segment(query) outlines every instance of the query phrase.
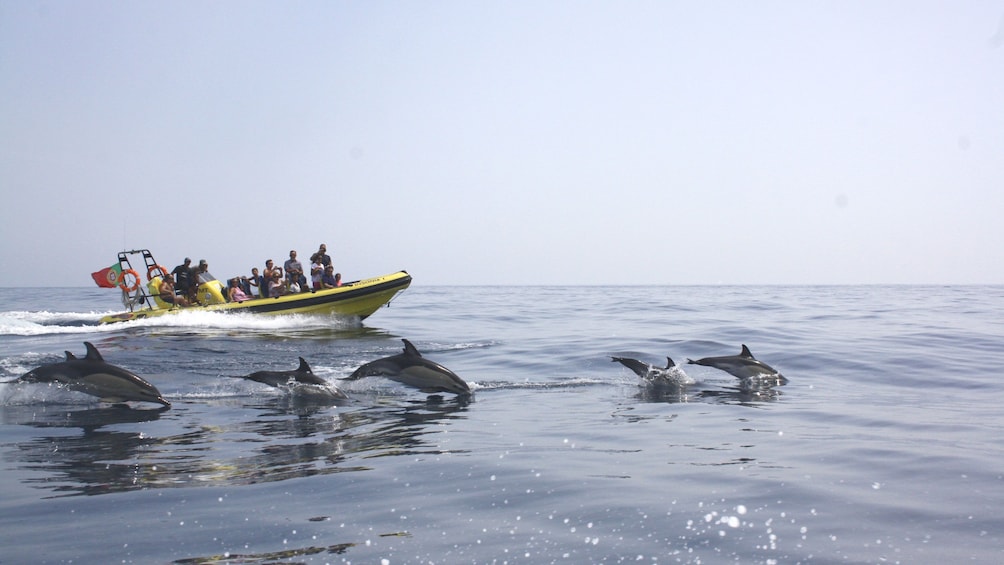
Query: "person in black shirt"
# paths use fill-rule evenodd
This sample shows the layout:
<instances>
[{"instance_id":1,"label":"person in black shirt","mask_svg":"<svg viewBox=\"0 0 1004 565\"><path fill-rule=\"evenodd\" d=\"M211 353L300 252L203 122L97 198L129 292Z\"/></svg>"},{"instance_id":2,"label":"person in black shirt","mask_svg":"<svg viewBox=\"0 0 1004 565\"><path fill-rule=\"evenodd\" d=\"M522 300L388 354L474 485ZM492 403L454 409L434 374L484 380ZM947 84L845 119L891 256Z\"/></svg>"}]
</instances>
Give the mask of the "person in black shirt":
<instances>
[{"instance_id":1,"label":"person in black shirt","mask_svg":"<svg viewBox=\"0 0 1004 565\"><path fill-rule=\"evenodd\" d=\"M190 294L191 284L191 259L187 257L184 260L183 264L176 266L171 273L174 277L176 281L175 287L180 295L187 296Z\"/></svg>"}]
</instances>

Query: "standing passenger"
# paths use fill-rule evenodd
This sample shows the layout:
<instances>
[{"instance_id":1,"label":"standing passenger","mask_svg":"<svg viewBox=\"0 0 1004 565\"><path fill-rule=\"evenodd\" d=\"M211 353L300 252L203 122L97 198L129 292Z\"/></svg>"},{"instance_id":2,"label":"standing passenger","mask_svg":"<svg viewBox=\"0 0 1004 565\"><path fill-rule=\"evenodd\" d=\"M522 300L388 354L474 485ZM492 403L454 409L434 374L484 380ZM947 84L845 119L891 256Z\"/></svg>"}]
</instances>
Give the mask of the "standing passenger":
<instances>
[{"instance_id":1,"label":"standing passenger","mask_svg":"<svg viewBox=\"0 0 1004 565\"><path fill-rule=\"evenodd\" d=\"M321 262L320 253L316 253L311 256L311 277L312 287L315 291L322 288L321 280L324 272L324 267Z\"/></svg>"},{"instance_id":2,"label":"standing passenger","mask_svg":"<svg viewBox=\"0 0 1004 565\"><path fill-rule=\"evenodd\" d=\"M184 260L183 264L176 266L171 273L176 278L177 282L176 287L182 296L186 296L190 294L191 278L190 279L191 269L191 259L187 257Z\"/></svg>"},{"instance_id":3,"label":"standing passenger","mask_svg":"<svg viewBox=\"0 0 1004 565\"><path fill-rule=\"evenodd\" d=\"M259 298L265 297L267 294L262 292L262 285L261 287L262 278L259 274L259 271L257 267L253 267L251 271L252 275L249 280L249 284L256 289L255 292Z\"/></svg>"},{"instance_id":4,"label":"standing passenger","mask_svg":"<svg viewBox=\"0 0 1004 565\"><path fill-rule=\"evenodd\" d=\"M326 246L323 242L319 247L317 254L320 256L322 265L326 267L332 264L330 256L327 254L326 250L327 250Z\"/></svg>"},{"instance_id":5,"label":"standing passenger","mask_svg":"<svg viewBox=\"0 0 1004 565\"><path fill-rule=\"evenodd\" d=\"M268 296L271 294L268 290L268 283L271 283L274 272L279 269L274 266L273 260L270 259L265 262L265 267L263 273L263 278L265 279L266 285L264 288L263 295Z\"/></svg>"},{"instance_id":6,"label":"standing passenger","mask_svg":"<svg viewBox=\"0 0 1004 565\"><path fill-rule=\"evenodd\" d=\"M289 259L285 261L284 266L286 273L286 277L289 283L296 282L298 287L306 284L306 279L303 272L303 268L301 263L297 258L297 252L294 250L290 250Z\"/></svg>"}]
</instances>

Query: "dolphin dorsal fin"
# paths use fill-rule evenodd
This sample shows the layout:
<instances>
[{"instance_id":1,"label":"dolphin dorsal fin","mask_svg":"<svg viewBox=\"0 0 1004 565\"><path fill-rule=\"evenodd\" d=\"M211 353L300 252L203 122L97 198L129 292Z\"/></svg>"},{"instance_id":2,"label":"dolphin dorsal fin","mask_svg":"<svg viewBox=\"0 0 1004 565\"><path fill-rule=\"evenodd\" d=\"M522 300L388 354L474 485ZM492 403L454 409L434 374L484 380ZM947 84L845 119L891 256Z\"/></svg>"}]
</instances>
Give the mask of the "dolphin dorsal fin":
<instances>
[{"instance_id":1,"label":"dolphin dorsal fin","mask_svg":"<svg viewBox=\"0 0 1004 565\"><path fill-rule=\"evenodd\" d=\"M299 361L300 363L299 367L297 371L299 372L312 373L311 369L303 357L299 357Z\"/></svg>"},{"instance_id":2,"label":"dolphin dorsal fin","mask_svg":"<svg viewBox=\"0 0 1004 565\"><path fill-rule=\"evenodd\" d=\"M669 357L668 356L666 357L667 361L667 365L664 369L668 370L674 367L675 365L674 361Z\"/></svg>"},{"instance_id":3,"label":"dolphin dorsal fin","mask_svg":"<svg viewBox=\"0 0 1004 565\"><path fill-rule=\"evenodd\" d=\"M742 350L740 354L740 358L741 357L752 359L755 359L748 347L744 344L742 344Z\"/></svg>"},{"instance_id":4,"label":"dolphin dorsal fin","mask_svg":"<svg viewBox=\"0 0 1004 565\"><path fill-rule=\"evenodd\" d=\"M84 342L87 352L85 358L86 360L99 361L104 361L101 355L93 344L89 342Z\"/></svg>"},{"instance_id":5,"label":"dolphin dorsal fin","mask_svg":"<svg viewBox=\"0 0 1004 565\"><path fill-rule=\"evenodd\" d=\"M401 338L404 343L404 353L407 355L412 355L418 357L422 357L420 353L414 345L408 340Z\"/></svg>"},{"instance_id":6,"label":"dolphin dorsal fin","mask_svg":"<svg viewBox=\"0 0 1004 565\"><path fill-rule=\"evenodd\" d=\"M73 353L69 351L65 351L66 359L66 361L77 360L77 359Z\"/></svg>"}]
</instances>

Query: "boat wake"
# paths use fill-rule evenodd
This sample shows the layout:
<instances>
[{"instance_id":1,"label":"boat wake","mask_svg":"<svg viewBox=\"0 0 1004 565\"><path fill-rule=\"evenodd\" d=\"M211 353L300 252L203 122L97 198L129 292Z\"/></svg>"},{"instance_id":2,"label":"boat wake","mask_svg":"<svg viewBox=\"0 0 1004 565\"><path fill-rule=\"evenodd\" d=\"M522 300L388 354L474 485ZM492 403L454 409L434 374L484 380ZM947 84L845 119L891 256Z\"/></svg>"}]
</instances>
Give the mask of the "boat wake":
<instances>
[{"instance_id":1,"label":"boat wake","mask_svg":"<svg viewBox=\"0 0 1004 565\"><path fill-rule=\"evenodd\" d=\"M354 329L362 326L358 317L349 316L297 314L269 316L247 313L229 313L198 311L182 312L173 315L142 319L114 324L99 324L99 320L111 312L40 312L13 311L0 313L0 336L34 336L58 334L91 333L117 333L125 329L148 328L181 328L185 329L269 331L273 332Z\"/></svg>"},{"instance_id":2,"label":"boat wake","mask_svg":"<svg viewBox=\"0 0 1004 565\"><path fill-rule=\"evenodd\" d=\"M99 313L68 313L62 312L56 313L44 311L34 312L20 311L0 312L0 336L6 335L13 336L31 336L51 334L82 333L94 332L98 327L98 321L103 314Z\"/></svg>"}]
</instances>

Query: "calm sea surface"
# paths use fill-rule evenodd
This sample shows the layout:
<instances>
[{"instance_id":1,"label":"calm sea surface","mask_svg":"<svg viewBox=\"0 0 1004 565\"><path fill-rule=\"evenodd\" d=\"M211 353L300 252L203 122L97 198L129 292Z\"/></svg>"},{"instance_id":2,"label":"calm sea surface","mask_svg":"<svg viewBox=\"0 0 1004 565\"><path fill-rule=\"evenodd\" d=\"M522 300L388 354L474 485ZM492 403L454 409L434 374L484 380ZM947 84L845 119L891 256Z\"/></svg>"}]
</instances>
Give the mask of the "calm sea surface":
<instances>
[{"instance_id":1,"label":"calm sea surface","mask_svg":"<svg viewBox=\"0 0 1004 565\"><path fill-rule=\"evenodd\" d=\"M1004 563L1004 287L851 286L847 287L425 287L417 284L365 322L311 317L261 317L189 313L157 320L98 327L99 316L120 309L115 291L96 289L0 289L0 380L9 381L37 366L62 360L66 349L82 357L86 340L94 343L108 362L130 369L157 386L174 405L167 411L142 403L130 409L101 404L95 398L42 385L0 385L0 564L25 563L963 563ZM365 362L400 352L402 336L473 385L473 400L430 396L378 377L338 384L352 399L337 405L319 403L234 377L258 370L294 369L302 355L318 375L334 383ZM738 390L735 377L705 366L681 365L697 383L678 390L652 390L609 356L629 356L653 363L738 353L742 343L788 378L789 384L755 396Z\"/></svg>"}]
</instances>

